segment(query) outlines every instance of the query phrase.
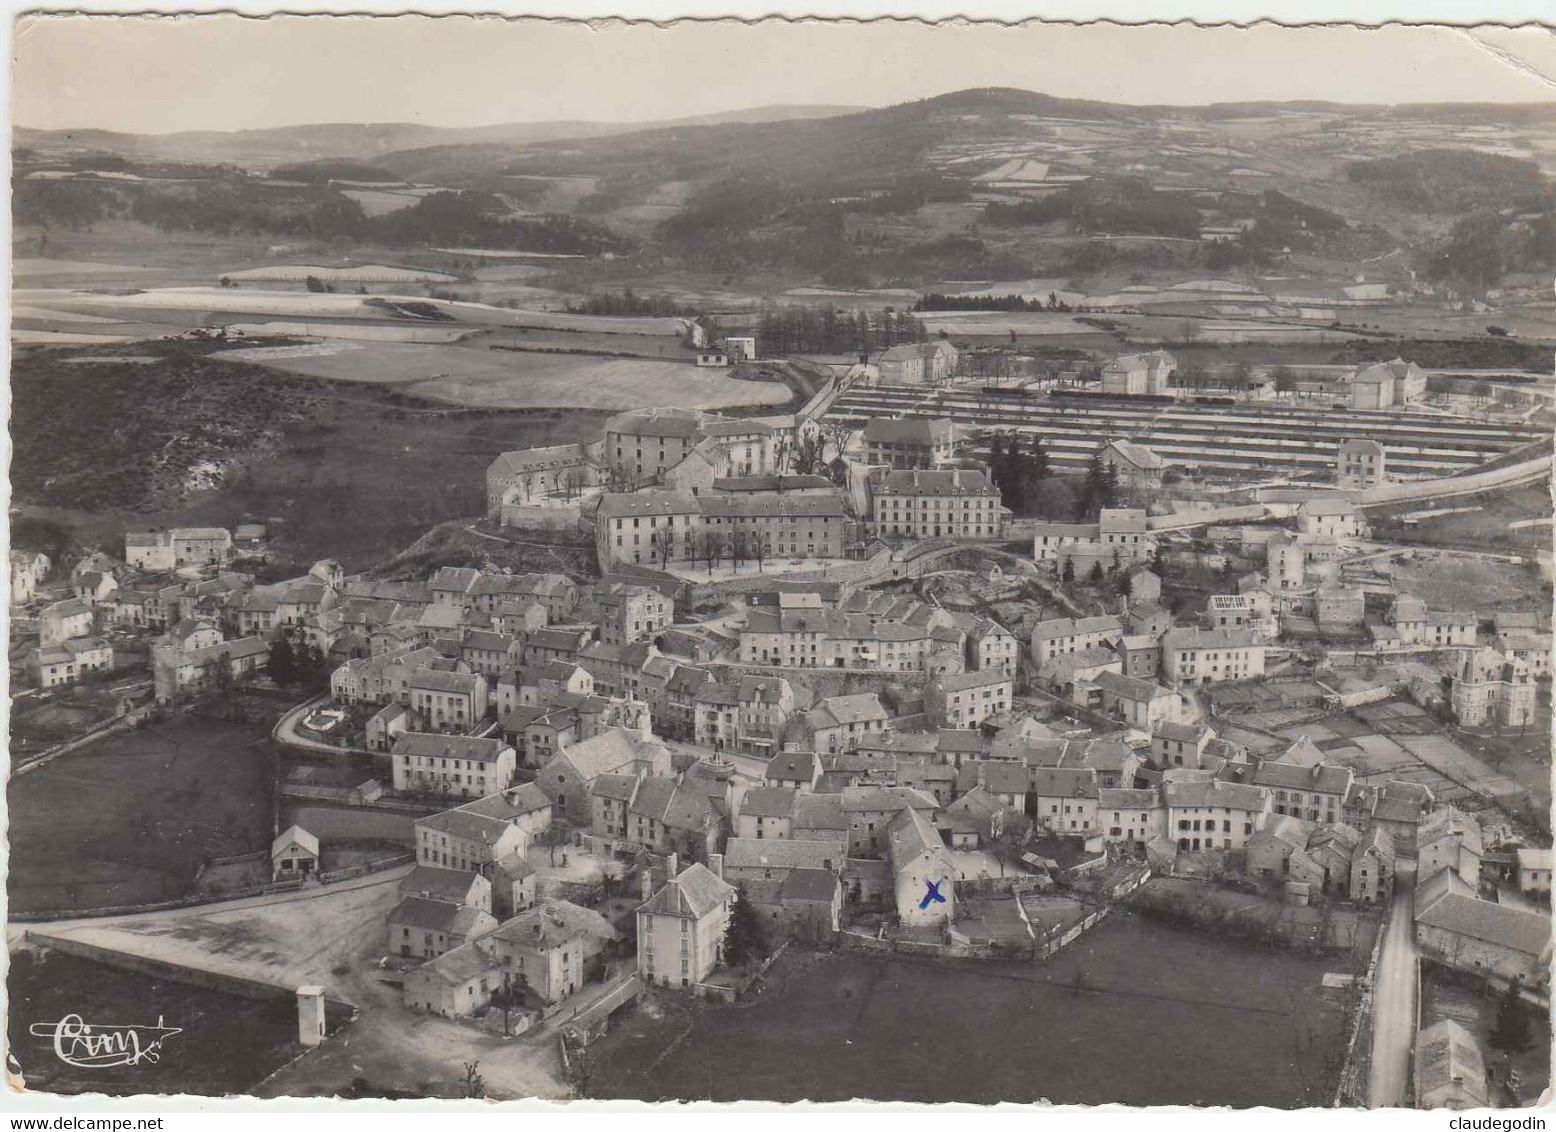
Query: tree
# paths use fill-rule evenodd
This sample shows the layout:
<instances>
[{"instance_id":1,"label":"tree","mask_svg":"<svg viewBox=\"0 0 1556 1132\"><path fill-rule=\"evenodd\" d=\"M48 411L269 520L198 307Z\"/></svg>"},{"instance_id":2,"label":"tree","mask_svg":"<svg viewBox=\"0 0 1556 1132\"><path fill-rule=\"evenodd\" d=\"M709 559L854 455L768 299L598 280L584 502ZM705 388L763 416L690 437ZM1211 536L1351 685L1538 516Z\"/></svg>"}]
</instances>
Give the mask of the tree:
<instances>
[{"instance_id":1,"label":"tree","mask_svg":"<svg viewBox=\"0 0 1556 1132\"><path fill-rule=\"evenodd\" d=\"M1499 1004L1495 1024L1489 1039L1491 1046L1510 1056L1529 1049L1533 1041L1527 1010L1521 999L1519 982L1515 979L1503 994Z\"/></svg>"},{"instance_id":2,"label":"tree","mask_svg":"<svg viewBox=\"0 0 1556 1132\"><path fill-rule=\"evenodd\" d=\"M710 576L724 556L726 549L726 536L721 530L703 528L697 536L697 556L706 562Z\"/></svg>"},{"instance_id":3,"label":"tree","mask_svg":"<svg viewBox=\"0 0 1556 1132\"><path fill-rule=\"evenodd\" d=\"M818 431L807 430L795 443L791 454L790 467L797 474L807 475L817 473L823 462L824 439Z\"/></svg>"},{"instance_id":4,"label":"tree","mask_svg":"<svg viewBox=\"0 0 1556 1132\"><path fill-rule=\"evenodd\" d=\"M271 643L267 659L267 669L271 678L278 686L289 687L296 682L296 660L291 640L288 634L282 633Z\"/></svg>"},{"instance_id":5,"label":"tree","mask_svg":"<svg viewBox=\"0 0 1556 1132\"><path fill-rule=\"evenodd\" d=\"M479 1061L463 1063L465 1075L462 1084L465 1097L478 1099L485 1097L485 1087L484 1078L479 1072Z\"/></svg>"},{"instance_id":6,"label":"tree","mask_svg":"<svg viewBox=\"0 0 1556 1132\"><path fill-rule=\"evenodd\" d=\"M325 285L322 280L315 276L310 275L306 277L305 284L307 290L311 293L324 293L326 289Z\"/></svg>"},{"instance_id":7,"label":"tree","mask_svg":"<svg viewBox=\"0 0 1556 1132\"><path fill-rule=\"evenodd\" d=\"M502 1011L504 1037L512 1036L510 1030L510 1018L513 1010L522 1008L525 1004L529 988L528 979L524 972L517 972L509 983L505 978L505 985L492 994L491 1004Z\"/></svg>"},{"instance_id":8,"label":"tree","mask_svg":"<svg viewBox=\"0 0 1556 1132\"><path fill-rule=\"evenodd\" d=\"M1061 580L1065 582L1073 582L1075 575L1073 559L1066 558L1061 569Z\"/></svg>"},{"instance_id":9,"label":"tree","mask_svg":"<svg viewBox=\"0 0 1556 1132\"><path fill-rule=\"evenodd\" d=\"M751 557L757 562L760 574L764 561L771 555L771 534L767 529L762 529L753 533L749 546Z\"/></svg>"},{"instance_id":10,"label":"tree","mask_svg":"<svg viewBox=\"0 0 1556 1132\"><path fill-rule=\"evenodd\" d=\"M1088 581L1095 586L1099 586L1105 581L1105 572L1100 560L1093 562L1091 570L1088 575Z\"/></svg>"},{"instance_id":11,"label":"tree","mask_svg":"<svg viewBox=\"0 0 1556 1132\"><path fill-rule=\"evenodd\" d=\"M1070 477L1049 476L1036 483L1026 502L1032 514L1045 517L1059 518L1073 515L1076 505L1076 493Z\"/></svg>"},{"instance_id":12,"label":"tree","mask_svg":"<svg viewBox=\"0 0 1556 1132\"><path fill-rule=\"evenodd\" d=\"M535 474L532 472L526 472L520 477L526 503L531 499L535 483Z\"/></svg>"},{"instance_id":13,"label":"tree","mask_svg":"<svg viewBox=\"0 0 1556 1132\"><path fill-rule=\"evenodd\" d=\"M1110 508L1116 506L1119 500L1120 488L1119 473L1116 465L1110 463L1105 465L1102 483L1102 496L1100 506L1104 508Z\"/></svg>"},{"instance_id":14,"label":"tree","mask_svg":"<svg viewBox=\"0 0 1556 1132\"><path fill-rule=\"evenodd\" d=\"M655 529L651 535L650 544L651 558L658 560L661 569L667 568L669 559L674 555L675 545L675 536L673 528L666 526Z\"/></svg>"},{"instance_id":15,"label":"tree","mask_svg":"<svg viewBox=\"0 0 1556 1132\"><path fill-rule=\"evenodd\" d=\"M766 927L748 898L743 884L736 888L724 940L724 959L731 966L739 966L762 958L766 953Z\"/></svg>"},{"instance_id":16,"label":"tree","mask_svg":"<svg viewBox=\"0 0 1556 1132\"><path fill-rule=\"evenodd\" d=\"M1048 453L1040 436L1034 433L1031 438L1031 447L1028 459L1027 474L1030 481L1034 483L1048 477L1051 472Z\"/></svg>"},{"instance_id":17,"label":"tree","mask_svg":"<svg viewBox=\"0 0 1556 1132\"><path fill-rule=\"evenodd\" d=\"M1284 395L1295 391L1297 386L1297 377L1295 372L1290 366L1280 365L1275 367L1271 374L1277 393Z\"/></svg>"},{"instance_id":18,"label":"tree","mask_svg":"<svg viewBox=\"0 0 1556 1132\"><path fill-rule=\"evenodd\" d=\"M738 573L740 565L749 557L750 533L744 526L737 526L731 533L729 539L729 551L734 571Z\"/></svg>"},{"instance_id":19,"label":"tree","mask_svg":"<svg viewBox=\"0 0 1556 1132\"><path fill-rule=\"evenodd\" d=\"M218 693L225 697L233 690L233 676L229 651L223 647L219 655L214 675L215 685Z\"/></svg>"},{"instance_id":20,"label":"tree","mask_svg":"<svg viewBox=\"0 0 1556 1132\"><path fill-rule=\"evenodd\" d=\"M330 674L326 655L318 645L310 642L294 644L294 657L298 658L296 665L298 681L305 689L312 691L327 688Z\"/></svg>"},{"instance_id":21,"label":"tree","mask_svg":"<svg viewBox=\"0 0 1556 1132\"><path fill-rule=\"evenodd\" d=\"M1103 458L1102 452L1099 448L1092 456L1088 464L1081 499L1082 511L1085 517L1095 518L1102 507L1110 506L1108 468ZM1116 493L1116 475L1111 489Z\"/></svg>"},{"instance_id":22,"label":"tree","mask_svg":"<svg viewBox=\"0 0 1556 1132\"><path fill-rule=\"evenodd\" d=\"M841 456L853 431L853 427L849 422L842 420L827 420L826 429L834 451L834 457Z\"/></svg>"}]
</instances>

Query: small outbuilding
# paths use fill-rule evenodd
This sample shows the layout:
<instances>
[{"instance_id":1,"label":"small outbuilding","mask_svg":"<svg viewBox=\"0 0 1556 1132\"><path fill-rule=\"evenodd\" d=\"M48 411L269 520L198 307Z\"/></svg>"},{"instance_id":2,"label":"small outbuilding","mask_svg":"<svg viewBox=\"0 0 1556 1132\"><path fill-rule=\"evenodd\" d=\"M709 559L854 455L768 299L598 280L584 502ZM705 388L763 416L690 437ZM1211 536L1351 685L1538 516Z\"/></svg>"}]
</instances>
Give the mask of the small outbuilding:
<instances>
[{"instance_id":1,"label":"small outbuilding","mask_svg":"<svg viewBox=\"0 0 1556 1132\"><path fill-rule=\"evenodd\" d=\"M292 825L272 842L271 857L273 878L282 880L313 875L319 870L320 851L318 838L297 825Z\"/></svg>"}]
</instances>

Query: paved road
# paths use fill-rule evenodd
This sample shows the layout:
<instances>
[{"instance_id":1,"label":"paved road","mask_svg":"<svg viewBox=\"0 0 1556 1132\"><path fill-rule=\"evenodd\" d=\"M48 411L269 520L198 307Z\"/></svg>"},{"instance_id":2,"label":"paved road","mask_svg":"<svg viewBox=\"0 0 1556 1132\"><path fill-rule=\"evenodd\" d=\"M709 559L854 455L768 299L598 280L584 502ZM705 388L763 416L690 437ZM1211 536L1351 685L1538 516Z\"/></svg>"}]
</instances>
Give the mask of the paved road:
<instances>
[{"instance_id":1,"label":"paved road","mask_svg":"<svg viewBox=\"0 0 1556 1132\"><path fill-rule=\"evenodd\" d=\"M330 693L325 693L289 710L280 717L272 732L272 738L281 744L300 749L335 754L346 752L365 753L366 749L359 747L345 747L329 744L306 738L297 731L297 724L315 709L331 702Z\"/></svg>"},{"instance_id":2,"label":"paved road","mask_svg":"<svg viewBox=\"0 0 1556 1132\"><path fill-rule=\"evenodd\" d=\"M1373 1041L1368 1094L1371 1108L1408 1107L1411 1101L1406 1094L1410 1055L1415 1036L1417 971L1418 962L1413 927L1414 864L1399 869L1384 936L1374 991Z\"/></svg>"}]
</instances>

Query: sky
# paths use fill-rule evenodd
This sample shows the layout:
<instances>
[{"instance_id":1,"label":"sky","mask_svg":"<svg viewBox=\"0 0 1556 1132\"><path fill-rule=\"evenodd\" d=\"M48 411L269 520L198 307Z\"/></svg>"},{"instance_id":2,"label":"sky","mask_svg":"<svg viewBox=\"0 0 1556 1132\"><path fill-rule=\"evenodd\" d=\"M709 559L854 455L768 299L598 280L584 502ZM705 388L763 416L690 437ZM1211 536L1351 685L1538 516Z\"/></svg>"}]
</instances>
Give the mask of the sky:
<instances>
[{"instance_id":1,"label":"sky","mask_svg":"<svg viewBox=\"0 0 1556 1132\"><path fill-rule=\"evenodd\" d=\"M1250 29L1112 25L934 26L918 23L681 23L667 27L471 17L199 17L25 17L14 27L12 117L19 125L41 128L88 127L153 134L195 129L225 130L323 122L412 122L450 127L547 120L652 121L775 104L888 105L969 87L1010 86L1062 96L1138 104L1194 105L1220 101L1314 99L1344 102L1556 101L1556 35L1550 28L1256 27Z\"/></svg>"}]
</instances>

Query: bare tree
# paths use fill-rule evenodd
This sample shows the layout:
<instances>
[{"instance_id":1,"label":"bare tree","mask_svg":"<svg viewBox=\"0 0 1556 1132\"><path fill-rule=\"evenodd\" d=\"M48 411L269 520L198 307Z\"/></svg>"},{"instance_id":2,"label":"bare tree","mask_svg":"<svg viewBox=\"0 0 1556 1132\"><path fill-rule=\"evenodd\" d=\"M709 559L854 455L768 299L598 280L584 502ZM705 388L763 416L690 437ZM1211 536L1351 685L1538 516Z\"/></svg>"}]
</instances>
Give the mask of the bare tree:
<instances>
[{"instance_id":1,"label":"bare tree","mask_svg":"<svg viewBox=\"0 0 1556 1132\"><path fill-rule=\"evenodd\" d=\"M807 432L796 441L791 456L791 467L794 472L804 475L814 474L819 470L823 462L824 439L819 432Z\"/></svg>"},{"instance_id":2,"label":"bare tree","mask_svg":"<svg viewBox=\"0 0 1556 1132\"><path fill-rule=\"evenodd\" d=\"M706 563L710 576L724 556L726 550L727 540L723 531L704 527L698 534L696 542L696 556Z\"/></svg>"},{"instance_id":3,"label":"bare tree","mask_svg":"<svg viewBox=\"0 0 1556 1132\"><path fill-rule=\"evenodd\" d=\"M825 424L827 438L831 441L834 452L834 458L841 456L853 429L849 422L840 420L828 420Z\"/></svg>"},{"instance_id":4,"label":"bare tree","mask_svg":"<svg viewBox=\"0 0 1556 1132\"><path fill-rule=\"evenodd\" d=\"M741 564L750 557L750 549L751 533L743 526L737 526L731 533L729 540L729 551L733 567L737 573Z\"/></svg>"},{"instance_id":5,"label":"bare tree","mask_svg":"<svg viewBox=\"0 0 1556 1132\"><path fill-rule=\"evenodd\" d=\"M760 574L764 561L771 555L771 533L765 529L761 529L754 532L750 542L750 555L757 562Z\"/></svg>"},{"instance_id":6,"label":"bare tree","mask_svg":"<svg viewBox=\"0 0 1556 1132\"><path fill-rule=\"evenodd\" d=\"M675 547L675 534L673 528L667 526L654 529L650 542L651 557L658 560L661 569L667 568L669 559L674 555Z\"/></svg>"},{"instance_id":7,"label":"bare tree","mask_svg":"<svg viewBox=\"0 0 1556 1132\"><path fill-rule=\"evenodd\" d=\"M521 478L521 482L526 502L531 499L535 483L535 474L532 472L525 472Z\"/></svg>"}]
</instances>

